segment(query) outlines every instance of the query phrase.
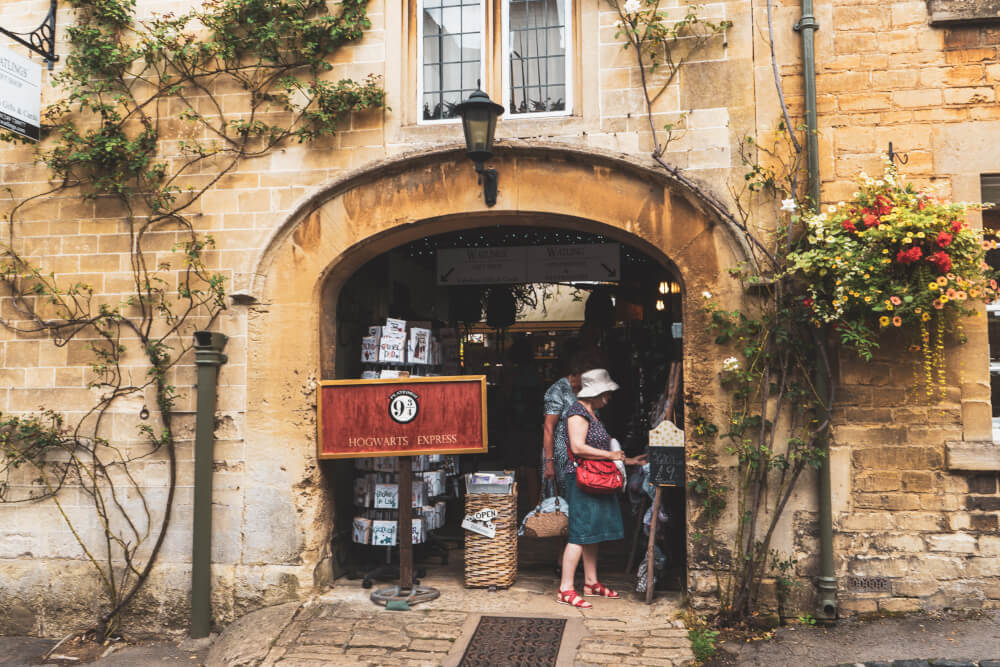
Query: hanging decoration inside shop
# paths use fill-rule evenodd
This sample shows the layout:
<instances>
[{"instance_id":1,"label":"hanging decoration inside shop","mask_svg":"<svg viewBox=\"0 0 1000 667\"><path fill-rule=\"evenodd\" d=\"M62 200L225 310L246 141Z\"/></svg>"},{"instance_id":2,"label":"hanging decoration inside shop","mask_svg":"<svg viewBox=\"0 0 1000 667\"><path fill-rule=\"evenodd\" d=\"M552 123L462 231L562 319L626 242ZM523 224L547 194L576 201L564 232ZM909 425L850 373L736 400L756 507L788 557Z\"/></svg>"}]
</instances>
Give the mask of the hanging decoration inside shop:
<instances>
[{"instance_id":1,"label":"hanging decoration inside shop","mask_svg":"<svg viewBox=\"0 0 1000 667\"><path fill-rule=\"evenodd\" d=\"M513 325L516 320L517 306L512 290L508 287L497 286L490 289L487 298L486 321L489 326L498 329L505 329Z\"/></svg>"}]
</instances>

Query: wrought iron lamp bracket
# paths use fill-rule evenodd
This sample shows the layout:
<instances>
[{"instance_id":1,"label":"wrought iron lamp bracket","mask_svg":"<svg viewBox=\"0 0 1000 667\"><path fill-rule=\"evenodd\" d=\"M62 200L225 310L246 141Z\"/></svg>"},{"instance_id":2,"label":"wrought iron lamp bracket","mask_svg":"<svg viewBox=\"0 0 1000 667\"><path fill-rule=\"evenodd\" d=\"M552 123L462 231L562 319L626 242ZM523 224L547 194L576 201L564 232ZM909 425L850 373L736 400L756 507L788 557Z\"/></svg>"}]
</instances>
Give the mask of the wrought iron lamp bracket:
<instances>
[{"instance_id":1,"label":"wrought iron lamp bracket","mask_svg":"<svg viewBox=\"0 0 1000 667\"><path fill-rule=\"evenodd\" d=\"M39 27L29 33L19 33L0 27L0 32L43 57L48 62L48 69L52 70L55 62L59 60L59 56L55 54L55 35L57 0L50 0L50 8L45 19Z\"/></svg>"},{"instance_id":2,"label":"wrought iron lamp bracket","mask_svg":"<svg viewBox=\"0 0 1000 667\"><path fill-rule=\"evenodd\" d=\"M486 168L482 162L475 162L475 169L478 175L478 182L483 186L484 202L489 208L496 204L498 192L498 172L492 168Z\"/></svg>"}]
</instances>

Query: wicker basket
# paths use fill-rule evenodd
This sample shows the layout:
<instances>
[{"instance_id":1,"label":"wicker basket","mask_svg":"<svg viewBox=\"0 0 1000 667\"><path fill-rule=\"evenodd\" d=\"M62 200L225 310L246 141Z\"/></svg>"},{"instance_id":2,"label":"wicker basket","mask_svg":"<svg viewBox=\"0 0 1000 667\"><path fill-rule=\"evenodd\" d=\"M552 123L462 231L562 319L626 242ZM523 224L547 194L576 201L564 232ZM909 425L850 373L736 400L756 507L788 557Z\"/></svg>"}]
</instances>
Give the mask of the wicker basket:
<instances>
[{"instance_id":1,"label":"wicker basket","mask_svg":"<svg viewBox=\"0 0 1000 667\"><path fill-rule=\"evenodd\" d=\"M515 582L517 571L517 489L515 484L511 494L466 494L465 503L466 515L485 509L493 509L499 513L493 521L497 532L493 539L465 530L465 586L472 588L485 588L489 587L508 588Z\"/></svg>"}]
</instances>

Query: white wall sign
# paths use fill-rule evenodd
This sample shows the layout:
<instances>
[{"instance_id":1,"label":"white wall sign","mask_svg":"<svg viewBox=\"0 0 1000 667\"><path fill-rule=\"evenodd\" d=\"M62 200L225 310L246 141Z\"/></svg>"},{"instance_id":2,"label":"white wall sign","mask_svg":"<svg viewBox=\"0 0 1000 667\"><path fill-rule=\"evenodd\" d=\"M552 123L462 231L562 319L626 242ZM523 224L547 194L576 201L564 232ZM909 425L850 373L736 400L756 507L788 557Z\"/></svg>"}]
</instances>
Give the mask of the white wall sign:
<instances>
[{"instance_id":1,"label":"white wall sign","mask_svg":"<svg viewBox=\"0 0 1000 667\"><path fill-rule=\"evenodd\" d=\"M594 281L616 281L620 279L620 245L616 243L593 244L444 249L437 250L437 281L439 285L495 284Z\"/></svg>"},{"instance_id":2,"label":"white wall sign","mask_svg":"<svg viewBox=\"0 0 1000 667\"><path fill-rule=\"evenodd\" d=\"M38 141L40 135L41 79L41 65L6 49L0 49L0 128L10 131L27 138Z\"/></svg>"}]
</instances>

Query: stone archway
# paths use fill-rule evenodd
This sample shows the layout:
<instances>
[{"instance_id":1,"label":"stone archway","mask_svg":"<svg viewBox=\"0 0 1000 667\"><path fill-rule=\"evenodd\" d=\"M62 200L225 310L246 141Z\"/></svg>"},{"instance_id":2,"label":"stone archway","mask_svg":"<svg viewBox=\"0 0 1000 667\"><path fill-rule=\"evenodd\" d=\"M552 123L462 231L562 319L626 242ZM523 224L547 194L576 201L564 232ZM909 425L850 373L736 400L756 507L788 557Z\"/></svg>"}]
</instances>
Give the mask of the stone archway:
<instances>
[{"instance_id":1,"label":"stone archway","mask_svg":"<svg viewBox=\"0 0 1000 667\"><path fill-rule=\"evenodd\" d=\"M738 299L733 281L726 279L728 267L747 259L738 235L703 206L696 195L661 170L627 158L566 147L508 145L500 149L491 164L499 171L500 193L496 207L486 208L475 174L462 149L451 147L384 162L331 184L302 201L271 238L258 259L250 292L259 305L252 308L248 335L246 456L251 479L261 484L246 496L246 516L260 519L249 556L254 562L289 566L300 579L311 574L319 584L327 579L332 508L323 488L316 457L315 381L332 375L333 317L322 317L323 304L335 303L330 293L365 262L391 248L426 235L491 224L542 225L594 231L640 248L672 268L685 287L684 322L695 322L703 290L710 290L725 303ZM703 327L690 326L684 337L684 368L687 388L713 403L716 354ZM276 446L283 450L280 472L267 467Z\"/></svg>"}]
</instances>

